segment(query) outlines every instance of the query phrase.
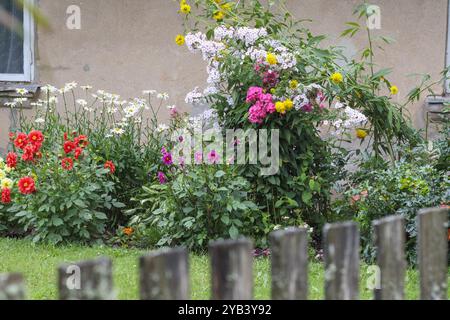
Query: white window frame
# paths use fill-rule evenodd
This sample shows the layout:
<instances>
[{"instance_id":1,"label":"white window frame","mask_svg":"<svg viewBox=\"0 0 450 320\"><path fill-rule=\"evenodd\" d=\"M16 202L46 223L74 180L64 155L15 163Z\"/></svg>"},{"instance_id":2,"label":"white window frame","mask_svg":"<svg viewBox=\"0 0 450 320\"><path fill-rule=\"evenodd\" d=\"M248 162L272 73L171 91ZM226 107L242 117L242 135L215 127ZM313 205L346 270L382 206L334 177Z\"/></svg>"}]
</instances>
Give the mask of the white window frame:
<instances>
[{"instance_id":1,"label":"white window frame","mask_svg":"<svg viewBox=\"0 0 450 320\"><path fill-rule=\"evenodd\" d=\"M34 20L32 15L28 9L24 8L23 11L24 15L23 20L23 57L24 59L23 64L23 68L24 72L22 74L4 73L0 73L0 81L17 82L32 82L34 78L34 41L35 33ZM34 0L26 0L24 1L31 5L34 5Z\"/></svg>"}]
</instances>

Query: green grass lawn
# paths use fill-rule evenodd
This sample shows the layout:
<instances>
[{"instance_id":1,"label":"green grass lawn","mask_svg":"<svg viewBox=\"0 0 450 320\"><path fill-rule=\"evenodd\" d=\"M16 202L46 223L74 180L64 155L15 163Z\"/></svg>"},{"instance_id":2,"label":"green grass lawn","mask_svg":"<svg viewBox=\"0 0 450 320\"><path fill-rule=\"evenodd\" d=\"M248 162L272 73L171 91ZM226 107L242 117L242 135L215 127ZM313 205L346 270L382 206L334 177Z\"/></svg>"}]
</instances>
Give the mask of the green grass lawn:
<instances>
[{"instance_id":1,"label":"green grass lawn","mask_svg":"<svg viewBox=\"0 0 450 320\"><path fill-rule=\"evenodd\" d=\"M103 256L107 256L113 259L114 273L114 283L119 299L138 299L138 257L146 251L130 249L120 249L105 247L93 247L71 246L57 247L46 245L35 245L25 240L0 239L0 273L11 272L20 272L24 274L27 286L28 298L35 299L57 299L56 276L56 267L63 262L73 262ZM210 276L208 259L207 255L191 255L190 262L191 284L191 298L196 299L209 299L210 293ZM254 264L254 273L255 289L254 294L256 299L268 299L270 295L270 266L269 259L263 258L257 258ZM309 294L309 299L322 299L324 278L322 263L310 263L309 282L310 287ZM408 270L408 277L406 291L407 299L417 299L419 295L418 273L414 270ZM361 284L361 297L361 299L372 299L372 293ZM361 269L361 283L365 285L368 276L367 267L363 265Z\"/></svg>"}]
</instances>

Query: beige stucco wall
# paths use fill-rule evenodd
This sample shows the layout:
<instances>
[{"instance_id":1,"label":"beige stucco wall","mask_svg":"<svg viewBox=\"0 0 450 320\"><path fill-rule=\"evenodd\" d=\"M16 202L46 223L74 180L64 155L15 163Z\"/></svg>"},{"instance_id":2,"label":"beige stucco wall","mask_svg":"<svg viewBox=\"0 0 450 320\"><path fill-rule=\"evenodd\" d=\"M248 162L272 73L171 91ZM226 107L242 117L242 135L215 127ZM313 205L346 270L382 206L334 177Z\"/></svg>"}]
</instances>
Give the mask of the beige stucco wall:
<instances>
[{"instance_id":1,"label":"beige stucco wall","mask_svg":"<svg viewBox=\"0 0 450 320\"><path fill-rule=\"evenodd\" d=\"M197 85L205 85L205 67L200 56L191 55L187 49L178 47L173 41L176 34L181 32L181 18L177 13L177 4L169 0L38 0L39 6L52 25L52 30L48 31L38 27L37 34L36 69L36 82L43 84L50 83L58 86L74 80L81 84L90 84L96 88L121 94L124 99L138 96L144 88L168 92L172 98L169 102L188 110L184 102L185 94ZM381 7L382 27L375 35L390 35L398 41L387 47L385 52L378 52L376 60L385 67L394 67L394 73L389 79L400 88L399 100L418 82L417 78L406 77L413 73L429 73L437 77L445 64L447 12L447 0L372 0ZM287 2L294 15L300 19L308 18L313 20L309 25L314 32L330 35L329 43L345 45L350 56L365 46L365 37L360 37L350 40L339 39L339 35L345 28L345 22L354 20L352 10L361 0L291 0ZM69 30L66 26L66 8L73 3L81 7L81 30ZM9 110L1 109L0 114L0 146L4 146L9 125ZM409 108L416 126L424 127L423 106L423 101ZM435 88L441 94L442 88Z\"/></svg>"}]
</instances>

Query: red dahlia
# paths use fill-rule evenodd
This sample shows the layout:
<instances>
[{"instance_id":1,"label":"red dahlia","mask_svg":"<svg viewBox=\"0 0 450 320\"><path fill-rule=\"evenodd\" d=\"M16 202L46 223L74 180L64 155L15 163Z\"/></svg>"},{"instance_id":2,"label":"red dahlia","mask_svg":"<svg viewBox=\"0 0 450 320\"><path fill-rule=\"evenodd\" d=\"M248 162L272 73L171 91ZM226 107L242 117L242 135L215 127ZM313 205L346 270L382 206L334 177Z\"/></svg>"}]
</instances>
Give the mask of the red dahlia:
<instances>
[{"instance_id":1,"label":"red dahlia","mask_svg":"<svg viewBox=\"0 0 450 320\"><path fill-rule=\"evenodd\" d=\"M29 144L28 146L27 144L23 150L22 159L24 161L33 161L34 159L35 148L34 146Z\"/></svg>"},{"instance_id":2,"label":"red dahlia","mask_svg":"<svg viewBox=\"0 0 450 320\"><path fill-rule=\"evenodd\" d=\"M70 158L63 158L61 164L63 169L67 170L69 171L73 169L73 160Z\"/></svg>"},{"instance_id":3,"label":"red dahlia","mask_svg":"<svg viewBox=\"0 0 450 320\"><path fill-rule=\"evenodd\" d=\"M83 135L80 135L74 139L75 144L78 144L76 145L83 148L85 147L89 144L87 136Z\"/></svg>"},{"instance_id":4,"label":"red dahlia","mask_svg":"<svg viewBox=\"0 0 450 320\"><path fill-rule=\"evenodd\" d=\"M68 154L75 150L77 146L76 145L74 142L70 141L66 141L63 146L65 153Z\"/></svg>"},{"instance_id":5,"label":"red dahlia","mask_svg":"<svg viewBox=\"0 0 450 320\"><path fill-rule=\"evenodd\" d=\"M116 170L116 168L113 162L111 161L106 161L105 165L104 163L104 168L107 169L109 169L111 174L114 174Z\"/></svg>"},{"instance_id":6,"label":"red dahlia","mask_svg":"<svg viewBox=\"0 0 450 320\"><path fill-rule=\"evenodd\" d=\"M77 159L77 161L82 154L83 152L83 150L81 147L77 147L75 150L74 155L75 153L75 159Z\"/></svg>"},{"instance_id":7,"label":"red dahlia","mask_svg":"<svg viewBox=\"0 0 450 320\"><path fill-rule=\"evenodd\" d=\"M14 142L14 144L17 148L24 149L25 147L28 143L28 138L26 134L24 133L18 133L16 138Z\"/></svg>"},{"instance_id":8,"label":"red dahlia","mask_svg":"<svg viewBox=\"0 0 450 320\"><path fill-rule=\"evenodd\" d=\"M42 144L44 140L44 136L41 131L36 130L29 132L28 139L31 144L32 144L40 147Z\"/></svg>"},{"instance_id":9,"label":"red dahlia","mask_svg":"<svg viewBox=\"0 0 450 320\"><path fill-rule=\"evenodd\" d=\"M24 177L20 179L18 183L18 187L20 192L25 195L34 193L36 191L35 186L35 182L33 178L29 177Z\"/></svg>"},{"instance_id":10,"label":"red dahlia","mask_svg":"<svg viewBox=\"0 0 450 320\"><path fill-rule=\"evenodd\" d=\"M7 188L3 188L2 190L1 197L1 202L4 204L9 204L11 201L11 190Z\"/></svg>"},{"instance_id":11,"label":"red dahlia","mask_svg":"<svg viewBox=\"0 0 450 320\"><path fill-rule=\"evenodd\" d=\"M6 160L7 166L11 168L15 168L17 165L17 161L18 157L16 153L12 152L9 152L7 155Z\"/></svg>"}]
</instances>

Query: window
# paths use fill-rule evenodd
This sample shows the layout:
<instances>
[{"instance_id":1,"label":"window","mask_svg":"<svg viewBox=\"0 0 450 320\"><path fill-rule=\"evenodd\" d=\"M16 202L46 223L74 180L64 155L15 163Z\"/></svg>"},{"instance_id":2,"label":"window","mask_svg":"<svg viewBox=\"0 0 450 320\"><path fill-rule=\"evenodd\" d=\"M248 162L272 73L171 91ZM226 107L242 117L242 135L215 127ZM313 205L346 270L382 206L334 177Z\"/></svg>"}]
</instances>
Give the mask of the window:
<instances>
[{"instance_id":1,"label":"window","mask_svg":"<svg viewBox=\"0 0 450 320\"><path fill-rule=\"evenodd\" d=\"M16 0L0 0L0 13L5 23L0 24L0 81L32 82L34 74L34 25L32 16L28 10L23 8L23 4ZM33 4L33 0L26 0L29 4Z\"/></svg>"}]
</instances>

